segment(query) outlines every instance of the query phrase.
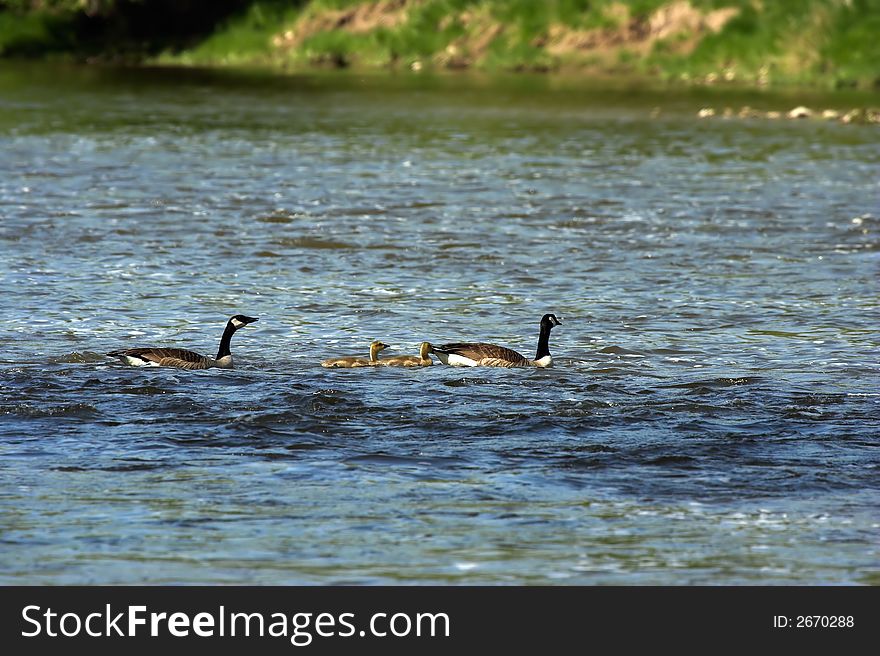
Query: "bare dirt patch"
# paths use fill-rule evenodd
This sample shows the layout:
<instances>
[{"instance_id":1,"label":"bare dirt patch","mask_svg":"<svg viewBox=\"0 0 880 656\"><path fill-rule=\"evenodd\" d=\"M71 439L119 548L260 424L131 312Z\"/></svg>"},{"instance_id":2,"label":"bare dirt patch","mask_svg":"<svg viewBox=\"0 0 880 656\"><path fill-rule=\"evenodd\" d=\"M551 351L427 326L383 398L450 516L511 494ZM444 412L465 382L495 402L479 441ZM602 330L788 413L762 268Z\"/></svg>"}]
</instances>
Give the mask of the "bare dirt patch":
<instances>
[{"instance_id":1,"label":"bare dirt patch","mask_svg":"<svg viewBox=\"0 0 880 656\"><path fill-rule=\"evenodd\" d=\"M692 6L688 0L676 0L661 7L648 16L633 16L627 4L620 2L613 3L604 10L605 27L593 29L576 29L559 23L531 42L532 46L562 60L601 63L614 62L624 50L634 55L647 55L658 41L663 41L668 51L683 54L692 51L704 35L720 31L727 22L738 14L738 8L723 8L704 13ZM394 30L407 23L412 9L425 0L372 0L341 10L308 10L290 27L273 38L274 47L285 50L296 49L309 38L321 33L340 31L352 34L364 34L380 29ZM438 27L458 22L464 29L464 33L430 58L434 65L452 68L469 68L483 59L494 42L505 34L505 26L496 19L487 5L477 4L459 13L446 16ZM421 68L421 62L413 62L412 67Z\"/></svg>"},{"instance_id":2,"label":"bare dirt patch","mask_svg":"<svg viewBox=\"0 0 880 656\"><path fill-rule=\"evenodd\" d=\"M343 10L324 10L318 13L308 14L299 19L295 25L274 37L272 42L276 47L289 49L296 47L309 37L319 33L340 30L354 34L367 33L381 28L392 29L407 22L409 9L420 1L418 0L379 0L375 2L368 2Z\"/></svg>"},{"instance_id":3,"label":"bare dirt patch","mask_svg":"<svg viewBox=\"0 0 880 656\"><path fill-rule=\"evenodd\" d=\"M670 49L680 53L692 51L704 34L720 31L728 21L738 14L738 8L722 8L704 14L685 0L664 5L647 17L632 17L628 7L620 3L613 4L606 12L606 17L617 26L587 30L577 30L561 25L552 26L547 34L539 38L534 45L545 48L548 53L557 56L580 54L603 56L615 54L623 48L635 53L647 53L659 40L667 40Z\"/></svg>"}]
</instances>

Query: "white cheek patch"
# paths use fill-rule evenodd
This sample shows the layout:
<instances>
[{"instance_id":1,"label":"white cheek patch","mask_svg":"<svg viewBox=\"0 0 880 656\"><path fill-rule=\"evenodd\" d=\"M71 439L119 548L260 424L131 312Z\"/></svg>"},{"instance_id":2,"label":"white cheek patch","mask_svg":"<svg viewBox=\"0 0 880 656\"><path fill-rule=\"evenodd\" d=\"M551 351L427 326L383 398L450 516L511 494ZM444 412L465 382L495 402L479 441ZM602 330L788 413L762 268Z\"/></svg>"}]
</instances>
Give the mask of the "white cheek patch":
<instances>
[{"instance_id":1,"label":"white cheek patch","mask_svg":"<svg viewBox=\"0 0 880 656\"><path fill-rule=\"evenodd\" d=\"M231 319L232 324L237 328L239 328L246 324L243 322L237 319L233 318L234 319Z\"/></svg>"}]
</instances>

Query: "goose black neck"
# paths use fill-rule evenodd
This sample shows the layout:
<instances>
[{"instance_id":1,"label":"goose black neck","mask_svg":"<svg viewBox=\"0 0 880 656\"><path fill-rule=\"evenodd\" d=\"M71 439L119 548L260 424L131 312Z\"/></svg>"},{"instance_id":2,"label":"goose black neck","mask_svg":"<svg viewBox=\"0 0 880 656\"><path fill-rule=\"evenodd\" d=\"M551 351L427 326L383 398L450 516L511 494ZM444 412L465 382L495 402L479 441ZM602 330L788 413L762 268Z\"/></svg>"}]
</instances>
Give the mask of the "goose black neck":
<instances>
[{"instance_id":1,"label":"goose black neck","mask_svg":"<svg viewBox=\"0 0 880 656\"><path fill-rule=\"evenodd\" d=\"M546 356L550 355L549 346L549 338L551 327L549 323L541 323L540 332L535 360L538 360Z\"/></svg>"},{"instance_id":2,"label":"goose black neck","mask_svg":"<svg viewBox=\"0 0 880 656\"><path fill-rule=\"evenodd\" d=\"M222 337L216 359L219 359L225 356L231 355L230 347L231 337L236 332L236 327L231 321L228 322Z\"/></svg>"}]
</instances>

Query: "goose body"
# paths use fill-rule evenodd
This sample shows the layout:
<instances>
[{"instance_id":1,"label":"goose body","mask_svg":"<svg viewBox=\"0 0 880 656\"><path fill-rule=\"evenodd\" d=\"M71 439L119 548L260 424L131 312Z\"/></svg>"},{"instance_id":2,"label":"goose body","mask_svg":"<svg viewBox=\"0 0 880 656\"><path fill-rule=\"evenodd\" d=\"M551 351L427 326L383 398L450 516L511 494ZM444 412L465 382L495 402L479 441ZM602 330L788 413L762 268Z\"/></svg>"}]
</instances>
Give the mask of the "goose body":
<instances>
[{"instance_id":1,"label":"goose body","mask_svg":"<svg viewBox=\"0 0 880 656\"><path fill-rule=\"evenodd\" d=\"M121 362L134 366L170 367L188 370L197 370L213 368L222 368L229 369L233 368L233 362L230 346L231 339L236 330L259 319L242 315L235 315L229 319L223 333L217 355L213 358L190 350L178 348L144 347L110 351L107 355L118 358Z\"/></svg>"},{"instance_id":2,"label":"goose body","mask_svg":"<svg viewBox=\"0 0 880 656\"><path fill-rule=\"evenodd\" d=\"M435 346L431 345L429 352L434 353L443 364L452 366L489 367L515 368L520 367L551 367L553 362L549 349L549 341L550 329L562 323L552 314L545 314L541 320L537 351L534 359L529 359L518 352L508 348L492 344L480 342L472 343L452 343Z\"/></svg>"},{"instance_id":3,"label":"goose body","mask_svg":"<svg viewBox=\"0 0 880 656\"><path fill-rule=\"evenodd\" d=\"M379 361L384 366L394 366L413 367L430 366L434 364L430 356L431 343L423 342L420 345L419 356L408 355L398 356L387 358Z\"/></svg>"},{"instance_id":4,"label":"goose body","mask_svg":"<svg viewBox=\"0 0 880 656\"><path fill-rule=\"evenodd\" d=\"M330 358L322 361L321 366L328 368L348 368L368 366L374 366L384 364L385 360L378 360L378 353L387 348L387 345L378 340L374 340L370 346L370 355L369 359L355 356L348 357Z\"/></svg>"}]
</instances>

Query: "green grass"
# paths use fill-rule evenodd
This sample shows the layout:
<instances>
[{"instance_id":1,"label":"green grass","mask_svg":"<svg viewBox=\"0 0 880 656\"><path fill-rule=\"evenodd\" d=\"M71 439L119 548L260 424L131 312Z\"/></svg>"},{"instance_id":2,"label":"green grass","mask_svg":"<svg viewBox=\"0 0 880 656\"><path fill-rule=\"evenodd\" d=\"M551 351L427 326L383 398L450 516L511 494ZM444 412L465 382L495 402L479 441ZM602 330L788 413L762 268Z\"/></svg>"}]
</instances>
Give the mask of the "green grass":
<instances>
[{"instance_id":1,"label":"green grass","mask_svg":"<svg viewBox=\"0 0 880 656\"><path fill-rule=\"evenodd\" d=\"M880 81L880 73L878 69L880 61L880 0L853 0L851 7L842 7L836 15L829 31L829 37L822 47L823 60L829 62L830 70L839 84L847 85L856 84L877 86Z\"/></svg>"},{"instance_id":2,"label":"green grass","mask_svg":"<svg viewBox=\"0 0 880 656\"><path fill-rule=\"evenodd\" d=\"M446 18L457 15L466 2L451 0L432 0L422 5L413 7L410 12L408 21L393 29L380 28L376 33L376 44L388 62L418 60L424 60L444 51L446 47L465 32L460 21Z\"/></svg>"},{"instance_id":3,"label":"green grass","mask_svg":"<svg viewBox=\"0 0 880 656\"><path fill-rule=\"evenodd\" d=\"M266 60L271 52L271 38L280 31L284 25L293 23L303 10L298 6L276 0L264 0L255 2L244 12L232 18L195 47L178 56L189 63L208 64L219 62L236 62L252 60ZM166 53L159 59L172 62L176 56Z\"/></svg>"},{"instance_id":4,"label":"green grass","mask_svg":"<svg viewBox=\"0 0 880 656\"><path fill-rule=\"evenodd\" d=\"M753 2L727 3L740 6L740 14L730 21L721 32L705 36L691 55L682 56L664 52L663 46L656 48L650 59L651 63L670 77L683 75L702 76L729 70L735 71L739 80L754 81L762 79L769 83L790 83L835 86L854 84L866 87L876 84L880 78L880 0L814 0L808 3L801 0L775 0L762 3L760 11ZM715 6L723 6L724 2L715 2Z\"/></svg>"},{"instance_id":5,"label":"green grass","mask_svg":"<svg viewBox=\"0 0 880 656\"><path fill-rule=\"evenodd\" d=\"M796 55L799 59L810 56L811 50L800 47L806 44L794 42L814 32L814 13L807 8L802 0L777 0L768 4L759 12L750 4L743 5L739 15L730 21L720 33L706 36L686 62L698 70L714 69L735 66L750 72L758 71L762 66L779 62L781 58L797 46Z\"/></svg>"},{"instance_id":6,"label":"green grass","mask_svg":"<svg viewBox=\"0 0 880 656\"><path fill-rule=\"evenodd\" d=\"M10 12L0 12L0 56L10 55L19 56L35 56L68 50L74 45L71 38L72 32L68 28L73 18L72 14L28 13L22 14Z\"/></svg>"},{"instance_id":7,"label":"green grass","mask_svg":"<svg viewBox=\"0 0 880 656\"><path fill-rule=\"evenodd\" d=\"M308 34L295 48L273 46L273 39L298 23L328 11L346 11L368 0L241 0L238 11L208 30L180 53L171 47L157 58L160 62L220 65L253 63L271 66L349 65L359 67L407 66L416 59L426 66L464 65L487 70L532 70L579 69L590 72L633 73L674 80L722 79L725 73L744 84L807 84L817 86L858 86L868 88L880 85L880 0L690 0L691 4L703 11L735 6L740 13L718 33L704 35L691 53L682 51L691 36L682 33L656 43L650 53L625 45L606 53L587 50L552 56L544 46L549 32L559 26L575 31L619 29L622 18L645 19L672 0L422 0L407 6L407 20L392 27L381 26L358 34L344 29ZM71 7L81 7L79 0L0 0L0 54L35 55L78 50L84 43L70 27L75 24ZM106 0L107 12L132 2L148 4L159 0ZM489 28L502 27L492 42L480 38ZM120 44L106 43L103 50L113 55ZM626 4L627 12L620 14L620 4Z\"/></svg>"}]
</instances>

